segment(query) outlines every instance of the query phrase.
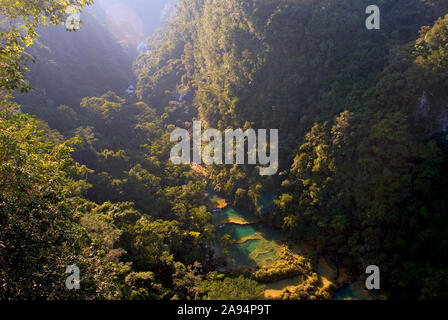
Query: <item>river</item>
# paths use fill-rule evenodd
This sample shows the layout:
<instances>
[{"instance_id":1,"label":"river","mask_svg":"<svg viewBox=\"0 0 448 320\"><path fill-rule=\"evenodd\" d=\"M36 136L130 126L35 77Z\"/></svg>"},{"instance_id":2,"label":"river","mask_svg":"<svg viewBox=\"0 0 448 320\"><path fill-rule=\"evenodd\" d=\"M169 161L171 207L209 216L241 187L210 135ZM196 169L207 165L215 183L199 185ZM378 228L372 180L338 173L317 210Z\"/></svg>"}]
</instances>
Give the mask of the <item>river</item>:
<instances>
[{"instance_id":1,"label":"river","mask_svg":"<svg viewBox=\"0 0 448 320\"><path fill-rule=\"evenodd\" d=\"M228 206L226 200L216 195L209 195L209 202L213 210L213 222L218 228L220 237L229 234L232 241L228 248L228 252L226 260L227 266L220 271L227 271L245 268L254 269L258 267L274 264L280 259L279 253L282 247L286 245L294 252L305 256L311 250L309 246L289 245L278 229L267 225L260 222L255 215L240 209ZM337 290L334 295L334 299L369 299L370 297L360 285L359 281ZM295 277L266 285L265 297L270 298L275 298L279 296L284 289L298 285L299 277ZM319 258L316 270L322 283L336 282L335 275L337 272L330 267L323 257ZM262 208L262 214L269 214L274 208L274 203L275 195L268 194L261 197L260 204Z\"/></svg>"}]
</instances>

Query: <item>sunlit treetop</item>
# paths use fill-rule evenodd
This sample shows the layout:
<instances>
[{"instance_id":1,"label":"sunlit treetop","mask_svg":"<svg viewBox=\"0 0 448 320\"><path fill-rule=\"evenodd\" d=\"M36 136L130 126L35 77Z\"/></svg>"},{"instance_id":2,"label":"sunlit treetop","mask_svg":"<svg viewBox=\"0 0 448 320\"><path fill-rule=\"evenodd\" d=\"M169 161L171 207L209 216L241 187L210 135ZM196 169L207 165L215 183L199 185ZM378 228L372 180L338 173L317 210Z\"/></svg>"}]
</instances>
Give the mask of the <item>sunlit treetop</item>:
<instances>
[{"instance_id":1,"label":"sunlit treetop","mask_svg":"<svg viewBox=\"0 0 448 320\"><path fill-rule=\"evenodd\" d=\"M27 91L30 89L24 77L24 73L28 70L24 63L32 58L24 52L26 47L30 46L38 35L36 31L39 26L64 24L67 17L72 11L80 10L86 6L93 4L93 0L0 0L0 90L14 91L15 90Z\"/></svg>"}]
</instances>

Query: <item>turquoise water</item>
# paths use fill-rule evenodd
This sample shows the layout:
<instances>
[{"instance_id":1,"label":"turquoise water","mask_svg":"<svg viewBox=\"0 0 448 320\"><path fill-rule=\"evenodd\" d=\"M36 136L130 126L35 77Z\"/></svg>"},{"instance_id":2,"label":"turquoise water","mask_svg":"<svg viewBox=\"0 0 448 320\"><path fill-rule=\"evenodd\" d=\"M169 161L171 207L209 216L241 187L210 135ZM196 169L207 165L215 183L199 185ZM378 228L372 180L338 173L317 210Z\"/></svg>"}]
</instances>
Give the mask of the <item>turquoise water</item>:
<instances>
[{"instance_id":1,"label":"turquoise water","mask_svg":"<svg viewBox=\"0 0 448 320\"><path fill-rule=\"evenodd\" d=\"M219 231L223 234L230 234L232 240L240 240L243 238L247 237L252 236L257 232L259 232L259 227L256 225L242 225L228 224L223 228Z\"/></svg>"},{"instance_id":2,"label":"turquoise water","mask_svg":"<svg viewBox=\"0 0 448 320\"><path fill-rule=\"evenodd\" d=\"M253 252L258 248L259 248L261 244L261 240L249 240L239 245L240 249L249 255Z\"/></svg>"},{"instance_id":3,"label":"turquoise water","mask_svg":"<svg viewBox=\"0 0 448 320\"><path fill-rule=\"evenodd\" d=\"M259 245L260 240L250 240L240 245L231 245L229 248L229 252L227 260L227 269L238 269L244 267L253 267L257 266L257 262L251 257L251 251L255 250Z\"/></svg>"},{"instance_id":4,"label":"turquoise water","mask_svg":"<svg viewBox=\"0 0 448 320\"><path fill-rule=\"evenodd\" d=\"M277 196L273 194L264 194L260 196L258 200L258 204L261 208L261 212L264 214L270 214L275 210L276 206L274 202L277 198Z\"/></svg>"},{"instance_id":5,"label":"turquoise water","mask_svg":"<svg viewBox=\"0 0 448 320\"><path fill-rule=\"evenodd\" d=\"M334 295L334 300L340 300L349 299L347 298L355 299L356 297L356 293L354 289L350 286L347 287L343 288L342 288L336 291Z\"/></svg>"},{"instance_id":6,"label":"turquoise water","mask_svg":"<svg viewBox=\"0 0 448 320\"><path fill-rule=\"evenodd\" d=\"M335 300L342 300L346 299L361 300L366 300L379 299L381 298L379 292L371 292L366 290L364 286L363 282L358 280L345 287L342 288L336 291L333 298Z\"/></svg>"},{"instance_id":7,"label":"turquoise water","mask_svg":"<svg viewBox=\"0 0 448 320\"><path fill-rule=\"evenodd\" d=\"M252 214L230 207L228 207L221 211L218 211L214 214L213 219L214 224L219 227L218 231L220 236L224 236L225 234L229 234L232 242L228 247L227 264L226 269L237 269L247 267L263 266L270 265L276 262L280 259L279 255L283 246L281 233L278 229L256 222L256 217ZM275 207L274 200L276 195L268 194L260 197L264 213L268 213L273 211ZM212 201L217 204L221 199L216 196L211 196Z\"/></svg>"},{"instance_id":8,"label":"turquoise water","mask_svg":"<svg viewBox=\"0 0 448 320\"><path fill-rule=\"evenodd\" d=\"M213 223L216 225L221 225L229 222L230 221L237 223L246 224L255 222L255 217L249 214L243 212L232 207L227 207L227 208L221 211L214 214L213 217Z\"/></svg>"},{"instance_id":9,"label":"turquoise water","mask_svg":"<svg viewBox=\"0 0 448 320\"><path fill-rule=\"evenodd\" d=\"M230 223L219 229L220 235L229 234L234 242L230 244L228 248L227 265L227 269L236 269L244 267L250 267L270 265L274 263L280 259L279 255L282 245L280 232L276 229L260 224L240 225Z\"/></svg>"},{"instance_id":10,"label":"turquoise water","mask_svg":"<svg viewBox=\"0 0 448 320\"><path fill-rule=\"evenodd\" d=\"M253 223L257 219L252 215L236 208L228 207L213 214L213 221L215 225L221 226L218 230L220 237L228 233L234 242L228 246L227 265L225 269L232 270L248 267L264 266L273 264L280 259L279 254L282 247L282 235L278 229L259 223ZM355 283L335 291L334 300L355 299L367 299L366 295L358 289ZM259 204L262 208L261 213L268 214L272 213L275 208L275 202L276 196L273 194L265 194L259 197ZM300 278L299 276L294 278L288 279L270 285L267 289L280 290L288 286L296 285ZM213 201L217 203L221 199L213 195ZM228 223L232 221L236 223Z\"/></svg>"}]
</instances>

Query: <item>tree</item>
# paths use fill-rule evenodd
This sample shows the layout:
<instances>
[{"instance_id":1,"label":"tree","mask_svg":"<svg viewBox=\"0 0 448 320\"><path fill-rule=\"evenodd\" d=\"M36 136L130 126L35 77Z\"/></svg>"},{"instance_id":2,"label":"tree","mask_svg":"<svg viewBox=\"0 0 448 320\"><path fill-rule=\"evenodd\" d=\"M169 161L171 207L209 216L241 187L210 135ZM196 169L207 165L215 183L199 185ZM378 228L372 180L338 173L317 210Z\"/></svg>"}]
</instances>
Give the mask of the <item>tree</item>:
<instances>
[{"instance_id":1,"label":"tree","mask_svg":"<svg viewBox=\"0 0 448 320\"><path fill-rule=\"evenodd\" d=\"M30 58L25 52L25 48L31 45L37 36L37 27L44 26L50 23L56 25L64 22L67 16L67 9L69 8L81 10L84 6L93 4L93 0L68 0L60 1L56 0L44 1L25 0L21 1L7 0L0 0L0 12L2 17L8 21L1 21L2 25L2 29L0 33L0 89L4 89L11 91L18 89L22 91L26 91L30 89L24 78L24 72L28 71L23 63Z\"/></svg>"},{"instance_id":2,"label":"tree","mask_svg":"<svg viewBox=\"0 0 448 320\"><path fill-rule=\"evenodd\" d=\"M42 131L38 130L36 121L25 115L15 114L6 119L0 117L0 227L0 296L4 299L29 298L55 298L63 296L66 292L63 274L66 266L76 262L86 233L76 226L72 213L65 199L71 192L68 188L68 175L73 164L70 154L73 150L72 146L80 141L74 139L55 145L45 138Z\"/></svg>"},{"instance_id":3,"label":"tree","mask_svg":"<svg viewBox=\"0 0 448 320\"><path fill-rule=\"evenodd\" d=\"M202 284L203 291L205 294L205 300L262 300L264 296L264 286L258 285L256 281L248 279L243 276L240 276L236 278L227 277L222 280L217 280L215 275L214 277L212 273Z\"/></svg>"}]
</instances>

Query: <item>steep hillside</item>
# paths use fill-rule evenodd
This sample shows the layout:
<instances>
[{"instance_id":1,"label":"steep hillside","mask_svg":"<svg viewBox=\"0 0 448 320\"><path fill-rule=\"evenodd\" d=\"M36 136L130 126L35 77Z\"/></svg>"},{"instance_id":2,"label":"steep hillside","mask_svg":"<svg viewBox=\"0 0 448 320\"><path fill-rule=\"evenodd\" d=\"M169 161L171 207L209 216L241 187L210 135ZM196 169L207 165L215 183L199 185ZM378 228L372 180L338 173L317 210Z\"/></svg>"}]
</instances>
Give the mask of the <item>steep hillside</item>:
<instances>
[{"instance_id":1,"label":"steep hillside","mask_svg":"<svg viewBox=\"0 0 448 320\"><path fill-rule=\"evenodd\" d=\"M345 266L355 275L363 274L367 265L380 264L385 272L384 283L394 297L430 298L444 293L448 285L445 260L447 250L445 200L441 193L446 187L444 176L447 160L445 133L447 108L445 61L447 18L434 21L448 11L446 1L382 1L381 30L366 30L365 25L367 1L320 0L275 1L197 0L179 2L177 13L169 25L151 40L153 52L140 56L134 67L138 75L137 95L167 117L179 119L178 126L190 128L188 116L201 118L205 126L219 129L234 128L280 128L280 177L260 178L252 166L210 166L208 175L213 181L214 188L248 209L260 212L259 199L261 194L284 188L278 197L276 214L265 219L280 227L294 239L312 241L321 253L330 256L336 265Z\"/></svg>"},{"instance_id":2,"label":"steep hillside","mask_svg":"<svg viewBox=\"0 0 448 320\"><path fill-rule=\"evenodd\" d=\"M51 26L39 30L41 36L27 51L35 57L35 63L28 63L31 72L27 75L31 85L35 89L30 93L18 97L17 101L22 105L24 111L34 114L52 124L57 124L56 107L63 105L76 108L84 97L105 94L108 90L123 93L130 84L134 83L131 67L132 59L117 42L105 27L93 14L92 10L88 10L82 14L83 27L77 32L67 32L64 26Z\"/></svg>"}]
</instances>

